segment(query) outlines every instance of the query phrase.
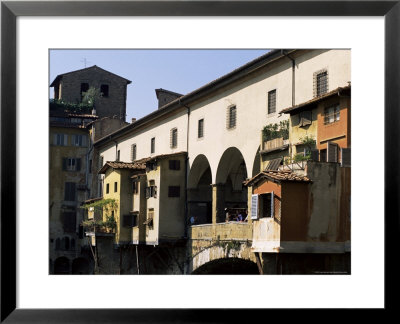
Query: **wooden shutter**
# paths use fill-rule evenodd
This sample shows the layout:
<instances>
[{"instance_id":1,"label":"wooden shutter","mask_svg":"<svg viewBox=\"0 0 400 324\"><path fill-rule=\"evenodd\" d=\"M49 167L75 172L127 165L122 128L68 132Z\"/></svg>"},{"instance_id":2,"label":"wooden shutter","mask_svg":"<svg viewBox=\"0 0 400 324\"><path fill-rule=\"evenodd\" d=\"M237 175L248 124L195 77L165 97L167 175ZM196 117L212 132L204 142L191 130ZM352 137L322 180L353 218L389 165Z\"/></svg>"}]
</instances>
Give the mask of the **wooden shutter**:
<instances>
[{"instance_id":1,"label":"wooden shutter","mask_svg":"<svg viewBox=\"0 0 400 324\"><path fill-rule=\"evenodd\" d=\"M81 167L81 160L82 159L78 158L76 160L76 171L80 171Z\"/></svg>"},{"instance_id":2,"label":"wooden shutter","mask_svg":"<svg viewBox=\"0 0 400 324\"><path fill-rule=\"evenodd\" d=\"M351 167L351 149L349 148L342 148L341 151L341 166L344 167Z\"/></svg>"},{"instance_id":3,"label":"wooden shutter","mask_svg":"<svg viewBox=\"0 0 400 324\"><path fill-rule=\"evenodd\" d=\"M270 212L271 218L274 218L274 209L275 211L274 206L274 193L272 190L271 195L271 214Z\"/></svg>"},{"instance_id":4,"label":"wooden shutter","mask_svg":"<svg viewBox=\"0 0 400 324\"><path fill-rule=\"evenodd\" d=\"M146 187L145 189L146 195L146 199L150 198L150 187Z\"/></svg>"},{"instance_id":5,"label":"wooden shutter","mask_svg":"<svg viewBox=\"0 0 400 324\"><path fill-rule=\"evenodd\" d=\"M311 149L311 160L316 162L319 161L319 150L317 149Z\"/></svg>"},{"instance_id":6,"label":"wooden shutter","mask_svg":"<svg viewBox=\"0 0 400 324\"><path fill-rule=\"evenodd\" d=\"M327 162L338 162L338 146L336 143L328 142L327 145Z\"/></svg>"},{"instance_id":7,"label":"wooden shutter","mask_svg":"<svg viewBox=\"0 0 400 324\"><path fill-rule=\"evenodd\" d=\"M84 135L82 137L82 146L86 147L87 145L87 137L88 136Z\"/></svg>"},{"instance_id":8,"label":"wooden shutter","mask_svg":"<svg viewBox=\"0 0 400 324\"><path fill-rule=\"evenodd\" d=\"M258 219L258 195L252 195L251 202L251 219Z\"/></svg>"}]
</instances>

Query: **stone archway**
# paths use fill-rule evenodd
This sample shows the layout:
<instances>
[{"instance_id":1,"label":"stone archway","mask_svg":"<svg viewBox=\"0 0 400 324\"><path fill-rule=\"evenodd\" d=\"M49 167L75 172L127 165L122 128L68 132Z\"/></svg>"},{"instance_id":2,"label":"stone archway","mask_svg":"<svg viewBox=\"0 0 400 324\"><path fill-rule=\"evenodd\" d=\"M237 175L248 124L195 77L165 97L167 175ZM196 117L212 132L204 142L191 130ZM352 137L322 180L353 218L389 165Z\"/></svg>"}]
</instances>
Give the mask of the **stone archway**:
<instances>
[{"instance_id":1,"label":"stone archway","mask_svg":"<svg viewBox=\"0 0 400 324\"><path fill-rule=\"evenodd\" d=\"M68 258L64 257L60 257L56 259L54 263L54 274L69 274L70 272L70 262Z\"/></svg>"},{"instance_id":2,"label":"stone archway","mask_svg":"<svg viewBox=\"0 0 400 324\"><path fill-rule=\"evenodd\" d=\"M239 258L223 258L221 259L213 260L203 265L191 273L194 274L214 274L212 275L219 274L224 275L237 274L235 275L242 274L246 274L244 275L253 274L259 274L259 272L256 263L252 262L252 261Z\"/></svg>"},{"instance_id":3,"label":"stone archway","mask_svg":"<svg viewBox=\"0 0 400 324\"><path fill-rule=\"evenodd\" d=\"M210 165L205 155L199 154L194 160L189 172L188 183L188 211L189 217L194 216L195 220L194 225L201 224L208 224L212 223L212 186L211 188L212 180L212 175Z\"/></svg>"},{"instance_id":4,"label":"stone archway","mask_svg":"<svg viewBox=\"0 0 400 324\"><path fill-rule=\"evenodd\" d=\"M243 182L247 179L247 170L245 161L241 152L235 147L229 147L223 154L218 165L216 176L216 182L214 187L213 200L215 201L214 208L216 215L216 223L220 223L225 222L225 217L224 208L240 208L247 209L247 189L243 186Z\"/></svg>"},{"instance_id":5,"label":"stone archway","mask_svg":"<svg viewBox=\"0 0 400 324\"><path fill-rule=\"evenodd\" d=\"M261 169L260 151L260 146L259 146L255 155L254 161L253 164L252 173L252 177L253 177L259 173L260 173Z\"/></svg>"}]
</instances>

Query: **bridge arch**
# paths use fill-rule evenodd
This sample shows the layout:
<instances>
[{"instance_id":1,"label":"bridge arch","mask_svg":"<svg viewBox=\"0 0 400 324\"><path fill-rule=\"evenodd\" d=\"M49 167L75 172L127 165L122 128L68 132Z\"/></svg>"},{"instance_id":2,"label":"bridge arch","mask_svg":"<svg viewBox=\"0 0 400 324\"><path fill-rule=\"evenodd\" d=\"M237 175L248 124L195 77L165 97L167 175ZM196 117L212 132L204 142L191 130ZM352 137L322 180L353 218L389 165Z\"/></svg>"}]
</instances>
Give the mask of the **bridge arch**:
<instances>
[{"instance_id":1,"label":"bridge arch","mask_svg":"<svg viewBox=\"0 0 400 324\"><path fill-rule=\"evenodd\" d=\"M194 217L194 224L212 224L212 174L209 162L206 156L200 153L194 160L189 171L188 182L188 207L189 217Z\"/></svg>"},{"instance_id":2,"label":"bridge arch","mask_svg":"<svg viewBox=\"0 0 400 324\"><path fill-rule=\"evenodd\" d=\"M254 254L251 252L249 242L241 242L235 241L233 245L232 242L221 242L216 242L210 246L198 246L193 249L193 255L190 266L190 273L195 274L243 274L259 274Z\"/></svg>"}]
</instances>

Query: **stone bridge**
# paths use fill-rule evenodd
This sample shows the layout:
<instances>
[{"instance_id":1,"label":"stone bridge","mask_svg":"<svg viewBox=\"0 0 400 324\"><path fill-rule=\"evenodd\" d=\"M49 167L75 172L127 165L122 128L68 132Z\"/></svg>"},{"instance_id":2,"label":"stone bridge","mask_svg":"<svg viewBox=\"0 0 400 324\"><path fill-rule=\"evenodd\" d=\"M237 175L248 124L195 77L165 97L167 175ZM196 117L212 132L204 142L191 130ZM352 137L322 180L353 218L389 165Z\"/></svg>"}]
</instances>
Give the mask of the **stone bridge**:
<instances>
[{"instance_id":1,"label":"stone bridge","mask_svg":"<svg viewBox=\"0 0 400 324\"><path fill-rule=\"evenodd\" d=\"M254 274L258 274L256 255L251 251L252 227L251 223L229 222L224 223L197 225L191 226L189 230L190 244L188 259L189 259L187 272L194 274L228 274L233 273Z\"/></svg>"}]
</instances>

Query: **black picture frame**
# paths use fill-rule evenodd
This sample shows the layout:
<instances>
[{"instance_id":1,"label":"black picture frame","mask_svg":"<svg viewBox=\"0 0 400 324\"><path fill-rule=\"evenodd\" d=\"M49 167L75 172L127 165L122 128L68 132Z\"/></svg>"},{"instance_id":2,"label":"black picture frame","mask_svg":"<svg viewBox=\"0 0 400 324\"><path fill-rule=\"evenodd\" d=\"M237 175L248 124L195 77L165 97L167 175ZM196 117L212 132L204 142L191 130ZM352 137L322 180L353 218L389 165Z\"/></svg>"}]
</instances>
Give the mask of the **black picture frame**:
<instances>
[{"instance_id":1,"label":"black picture frame","mask_svg":"<svg viewBox=\"0 0 400 324\"><path fill-rule=\"evenodd\" d=\"M16 135L16 17L21 16L385 16L385 180L385 310L392 310L396 305L395 293L399 280L394 267L390 266L391 256L398 255L397 244L390 244L399 235L399 213L400 197L398 188L399 178L399 152L400 68L399 64L400 52L400 7L399 0L395 1L153 1L109 1L97 2L93 7L93 2L59 1L1 1L1 8L1 241L1 322L8 323L112 323L173 322L177 323L224 322L236 322L243 314L242 310L220 309L209 311L190 309L52 309L16 309ZM265 316L265 310L251 310L251 317ZM381 163L375 163L372 168L381 167Z\"/></svg>"}]
</instances>

